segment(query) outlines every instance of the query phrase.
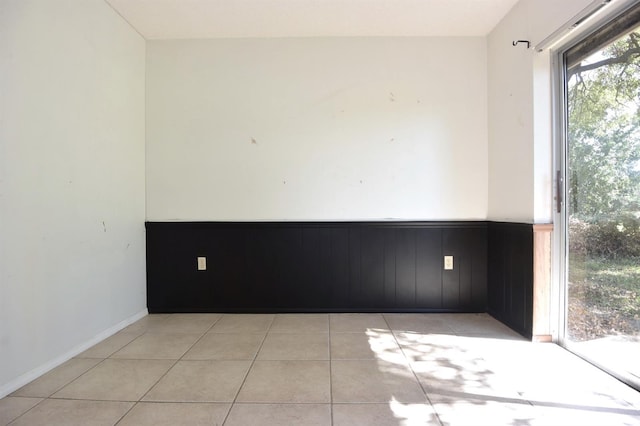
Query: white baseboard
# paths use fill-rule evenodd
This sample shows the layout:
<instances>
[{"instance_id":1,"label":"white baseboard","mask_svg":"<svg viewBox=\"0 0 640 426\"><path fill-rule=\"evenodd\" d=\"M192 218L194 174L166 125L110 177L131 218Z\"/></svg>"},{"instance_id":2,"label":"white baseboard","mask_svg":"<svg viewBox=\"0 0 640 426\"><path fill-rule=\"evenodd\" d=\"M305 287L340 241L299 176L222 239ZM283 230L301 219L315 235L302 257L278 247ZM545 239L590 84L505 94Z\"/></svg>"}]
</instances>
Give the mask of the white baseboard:
<instances>
[{"instance_id":1,"label":"white baseboard","mask_svg":"<svg viewBox=\"0 0 640 426\"><path fill-rule=\"evenodd\" d=\"M46 373L65 362L95 345L142 318L148 314L148 309L144 310L122 321L98 334L89 340L75 347L69 351L28 372L5 384L0 387L0 398L2 398L18 389Z\"/></svg>"}]
</instances>

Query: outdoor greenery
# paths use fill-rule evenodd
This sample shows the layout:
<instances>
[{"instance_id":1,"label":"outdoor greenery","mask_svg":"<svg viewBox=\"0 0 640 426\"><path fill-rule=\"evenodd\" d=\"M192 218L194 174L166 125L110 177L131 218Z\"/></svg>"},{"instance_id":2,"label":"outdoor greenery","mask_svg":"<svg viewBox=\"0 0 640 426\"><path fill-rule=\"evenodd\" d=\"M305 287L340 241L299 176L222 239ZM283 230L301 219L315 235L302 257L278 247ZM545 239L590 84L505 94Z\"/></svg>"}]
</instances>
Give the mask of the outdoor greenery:
<instances>
[{"instance_id":1,"label":"outdoor greenery","mask_svg":"<svg viewBox=\"0 0 640 426\"><path fill-rule=\"evenodd\" d=\"M591 222L583 221L573 217L569 221L570 241L570 253L580 256L615 260L620 259L640 259L640 219L633 214L621 212L610 217Z\"/></svg>"},{"instance_id":2,"label":"outdoor greenery","mask_svg":"<svg viewBox=\"0 0 640 426\"><path fill-rule=\"evenodd\" d=\"M590 222L615 212L637 212L640 208L640 32L633 32L603 49L600 53L569 70L568 97L568 154L571 167L569 194L569 207L572 216Z\"/></svg>"},{"instance_id":3,"label":"outdoor greenery","mask_svg":"<svg viewBox=\"0 0 640 426\"><path fill-rule=\"evenodd\" d=\"M640 263L634 260L614 260L598 259L576 256L571 258L570 265L570 277L569 296L572 301L569 306L569 320L568 327L570 335L573 340L586 340L611 335L636 335L640 329Z\"/></svg>"},{"instance_id":4,"label":"outdoor greenery","mask_svg":"<svg viewBox=\"0 0 640 426\"><path fill-rule=\"evenodd\" d=\"M586 340L613 334L638 334L640 330L640 32L634 31L609 45L595 55L568 69L568 159L570 166L568 197L570 246L568 328L571 339Z\"/></svg>"}]
</instances>

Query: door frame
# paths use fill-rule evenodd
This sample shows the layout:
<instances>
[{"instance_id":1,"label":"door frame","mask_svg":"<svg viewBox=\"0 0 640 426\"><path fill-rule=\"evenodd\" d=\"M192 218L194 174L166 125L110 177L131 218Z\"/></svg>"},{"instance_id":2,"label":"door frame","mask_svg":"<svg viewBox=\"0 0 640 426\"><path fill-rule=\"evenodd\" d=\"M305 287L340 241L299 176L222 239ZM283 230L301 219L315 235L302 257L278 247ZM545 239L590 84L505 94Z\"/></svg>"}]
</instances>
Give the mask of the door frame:
<instances>
[{"instance_id":1,"label":"door frame","mask_svg":"<svg viewBox=\"0 0 640 426\"><path fill-rule=\"evenodd\" d=\"M567 339L568 267L568 211L566 203L568 192L566 183L567 169L567 116L566 112L567 98L564 53L634 7L638 5L637 1L629 0L621 0L620 2L611 4L607 11L592 21L587 23L550 52L551 59L552 121L553 160L553 220L555 224L553 236L552 273L551 293L552 297L551 306L551 323L557 327L553 332L553 341L571 352L633 387L637 387L637 384L602 365L594 362L582 353L575 352L571 347L571 342ZM557 196L561 196L561 208L558 209Z\"/></svg>"}]
</instances>

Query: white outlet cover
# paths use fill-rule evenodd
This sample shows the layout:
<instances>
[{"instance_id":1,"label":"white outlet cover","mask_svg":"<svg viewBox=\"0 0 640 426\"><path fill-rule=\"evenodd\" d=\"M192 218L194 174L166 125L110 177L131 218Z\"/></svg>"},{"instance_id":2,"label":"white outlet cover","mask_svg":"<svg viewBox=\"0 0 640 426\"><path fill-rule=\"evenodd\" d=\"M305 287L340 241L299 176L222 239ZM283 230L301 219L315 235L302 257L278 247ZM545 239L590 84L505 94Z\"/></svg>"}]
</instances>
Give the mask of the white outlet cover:
<instances>
[{"instance_id":1,"label":"white outlet cover","mask_svg":"<svg viewBox=\"0 0 640 426\"><path fill-rule=\"evenodd\" d=\"M447 270L452 270L454 269L453 256L444 256L444 269Z\"/></svg>"},{"instance_id":2,"label":"white outlet cover","mask_svg":"<svg viewBox=\"0 0 640 426\"><path fill-rule=\"evenodd\" d=\"M200 270L205 270L207 269L206 262L206 257L197 257L197 269Z\"/></svg>"}]
</instances>

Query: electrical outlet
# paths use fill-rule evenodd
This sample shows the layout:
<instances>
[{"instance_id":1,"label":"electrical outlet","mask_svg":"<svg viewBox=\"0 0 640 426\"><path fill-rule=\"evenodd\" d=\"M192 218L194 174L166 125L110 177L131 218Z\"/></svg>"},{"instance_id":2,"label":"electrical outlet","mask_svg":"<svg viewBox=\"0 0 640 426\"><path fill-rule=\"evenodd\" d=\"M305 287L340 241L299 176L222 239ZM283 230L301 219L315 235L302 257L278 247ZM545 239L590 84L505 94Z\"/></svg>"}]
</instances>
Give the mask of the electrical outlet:
<instances>
[{"instance_id":1,"label":"electrical outlet","mask_svg":"<svg viewBox=\"0 0 640 426\"><path fill-rule=\"evenodd\" d=\"M206 257L197 257L197 268L199 271L203 271L207 269L206 261Z\"/></svg>"},{"instance_id":2,"label":"electrical outlet","mask_svg":"<svg viewBox=\"0 0 640 426\"><path fill-rule=\"evenodd\" d=\"M453 256L444 256L444 269L447 270L453 270L454 268L454 261Z\"/></svg>"}]
</instances>

